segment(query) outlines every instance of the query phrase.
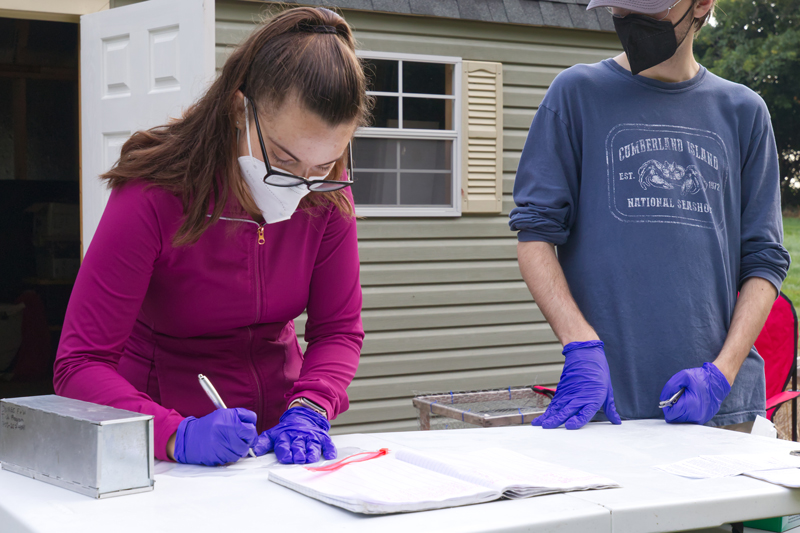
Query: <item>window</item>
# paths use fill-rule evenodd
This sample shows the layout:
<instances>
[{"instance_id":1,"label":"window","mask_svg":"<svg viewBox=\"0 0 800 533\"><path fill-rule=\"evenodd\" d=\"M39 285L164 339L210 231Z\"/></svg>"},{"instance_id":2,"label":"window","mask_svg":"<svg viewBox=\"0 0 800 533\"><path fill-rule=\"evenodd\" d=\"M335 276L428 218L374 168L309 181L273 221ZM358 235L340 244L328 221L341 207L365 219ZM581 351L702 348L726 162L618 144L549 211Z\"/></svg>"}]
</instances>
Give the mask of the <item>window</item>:
<instances>
[{"instance_id":1,"label":"window","mask_svg":"<svg viewBox=\"0 0 800 533\"><path fill-rule=\"evenodd\" d=\"M371 125L358 130L353 145L354 167L354 184L352 188L358 214L368 216L460 216L460 181L459 176L461 59L452 57L404 55L391 53L358 52L364 62L369 82L368 93L376 99Z\"/></svg>"}]
</instances>

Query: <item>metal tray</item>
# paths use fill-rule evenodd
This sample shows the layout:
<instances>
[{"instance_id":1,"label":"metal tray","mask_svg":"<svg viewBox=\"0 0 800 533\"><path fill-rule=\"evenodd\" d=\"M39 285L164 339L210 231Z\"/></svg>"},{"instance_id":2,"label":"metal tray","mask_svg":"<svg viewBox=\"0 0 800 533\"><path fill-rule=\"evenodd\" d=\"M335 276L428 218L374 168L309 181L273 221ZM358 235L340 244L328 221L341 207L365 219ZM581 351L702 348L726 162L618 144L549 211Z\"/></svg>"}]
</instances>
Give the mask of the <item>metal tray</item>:
<instances>
[{"instance_id":1,"label":"metal tray","mask_svg":"<svg viewBox=\"0 0 800 533\"><path fill-rule=\"evenodd\" d=\"M464 424L456 427L493 427L526 424L545 412L555 391L549 388L537 386L509 387L505 389L440 393L419 395L412 399L413 405L418 409L420 429L430 431L432 415L459 421Z\"/></svg>"}]
</instances>

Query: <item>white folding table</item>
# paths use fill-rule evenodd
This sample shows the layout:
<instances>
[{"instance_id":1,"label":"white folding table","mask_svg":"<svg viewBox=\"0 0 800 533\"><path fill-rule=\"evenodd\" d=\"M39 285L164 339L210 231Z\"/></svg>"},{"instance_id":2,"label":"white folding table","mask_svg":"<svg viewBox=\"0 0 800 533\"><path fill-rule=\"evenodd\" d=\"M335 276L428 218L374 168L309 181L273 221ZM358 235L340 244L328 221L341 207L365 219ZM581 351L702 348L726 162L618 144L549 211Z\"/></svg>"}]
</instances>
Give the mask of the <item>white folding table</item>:
<instances>
[{"instance_id":1,"label":"white folding table","mask_svg":"<svg viewBox=\"0 0 800 533\"><path fill-rule=\"evenodd\" d=\"M702 455L753 453L787 453L800 448L800 443L767 438L695 425L669 425L659 420L625 421L620 427L606 423L594 423L574 432L563 428L551 430L529 427L521 427L434 432L442 435L432 439L427 431L380 435L384 439L417 449L469 450L479 446L508 448L536 458L607 476L623 486L619 489L568 493L569 497L598 504L611 513L612 531L622 533L663 532L715 527L723 524L767 517L800 514L800 490L788 489L743 476L701 480L686 479L657 470L652 467Z\"/></svg>"},{"instance_id":2,"label":"white folding table","mask_svg":"<svg viewBox=\"0 0 800 533\"><path fill-rule=\"evenodd\" d=\"M655 470L653 466L700 455L742 453L788 453L800 444L696 426L672 426L660 421L635 421L616 426L606 423L591 424L579 431L545 430L529 426L515 427L334 436L337 447L369 449L406 447L421 450L468 450L480 447L503 447L540 459L604 475L618 482L623 488L543 496L522 500L497 502L426 512L378 516L360 516L306 497L268 481L268 469L262 468L228 476L177 477L167 474L156 475L155 491L99 501L10 472L0 471L0 529L3 533L30 532L82 532L105 531L141 533L186 531L217 533L254 528L286 532L374 531L501 532L524 531L571 533L602 532L639 533L709 528L732 522L800 513L800 490L792 490L741 476L712 480L690 480Z\"/></svg>"}]
</instances>

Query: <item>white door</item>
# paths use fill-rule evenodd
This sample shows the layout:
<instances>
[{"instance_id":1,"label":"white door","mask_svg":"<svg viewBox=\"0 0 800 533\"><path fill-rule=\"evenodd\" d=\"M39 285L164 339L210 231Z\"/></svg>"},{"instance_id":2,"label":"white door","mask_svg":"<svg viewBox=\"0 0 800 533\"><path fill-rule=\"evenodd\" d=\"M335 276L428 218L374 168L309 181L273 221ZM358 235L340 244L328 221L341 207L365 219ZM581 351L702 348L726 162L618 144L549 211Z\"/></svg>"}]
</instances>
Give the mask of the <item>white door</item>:
<instances>
[{"instance_id":1,"label":"white door","mask_svg":"<svg viewBox=\"0 0 800 533\"><path fill-rule=\"evenodd\" d=\"M81 16L81 203L82 249L87 250L109 197L109 191L98 176L111 168L119 156L121 147L133 132L164 124L172 117L177 117L203 93L214 77L214 0L150 0L141 3Z\"/></svg>"}]
</instances>

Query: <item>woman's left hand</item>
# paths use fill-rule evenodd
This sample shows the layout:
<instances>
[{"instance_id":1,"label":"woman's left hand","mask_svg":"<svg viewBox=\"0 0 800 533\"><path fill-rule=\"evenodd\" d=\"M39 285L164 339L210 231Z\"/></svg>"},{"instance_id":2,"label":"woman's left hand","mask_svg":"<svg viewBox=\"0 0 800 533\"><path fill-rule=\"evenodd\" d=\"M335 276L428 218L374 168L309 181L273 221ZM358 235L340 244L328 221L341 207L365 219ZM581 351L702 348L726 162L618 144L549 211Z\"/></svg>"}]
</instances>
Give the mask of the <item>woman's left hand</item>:
<instances>
[{"instance_id":1,"label":"woman's left hand","mask_svg":"<svg viewBox=\"0 0 800 533\"><path fill-rule=\"evenodd\" d=\"M321 457L327 460L336 458L337 454L336 449L328 433L330 426L330 422L318 413L305 407L294 407L289 409L281 416L279 424L261 434L253 448L256 455L260 456L274 450L279 462L285 464L300 464L313 463L319 461Z\"/></svg>"}]
</instances>

